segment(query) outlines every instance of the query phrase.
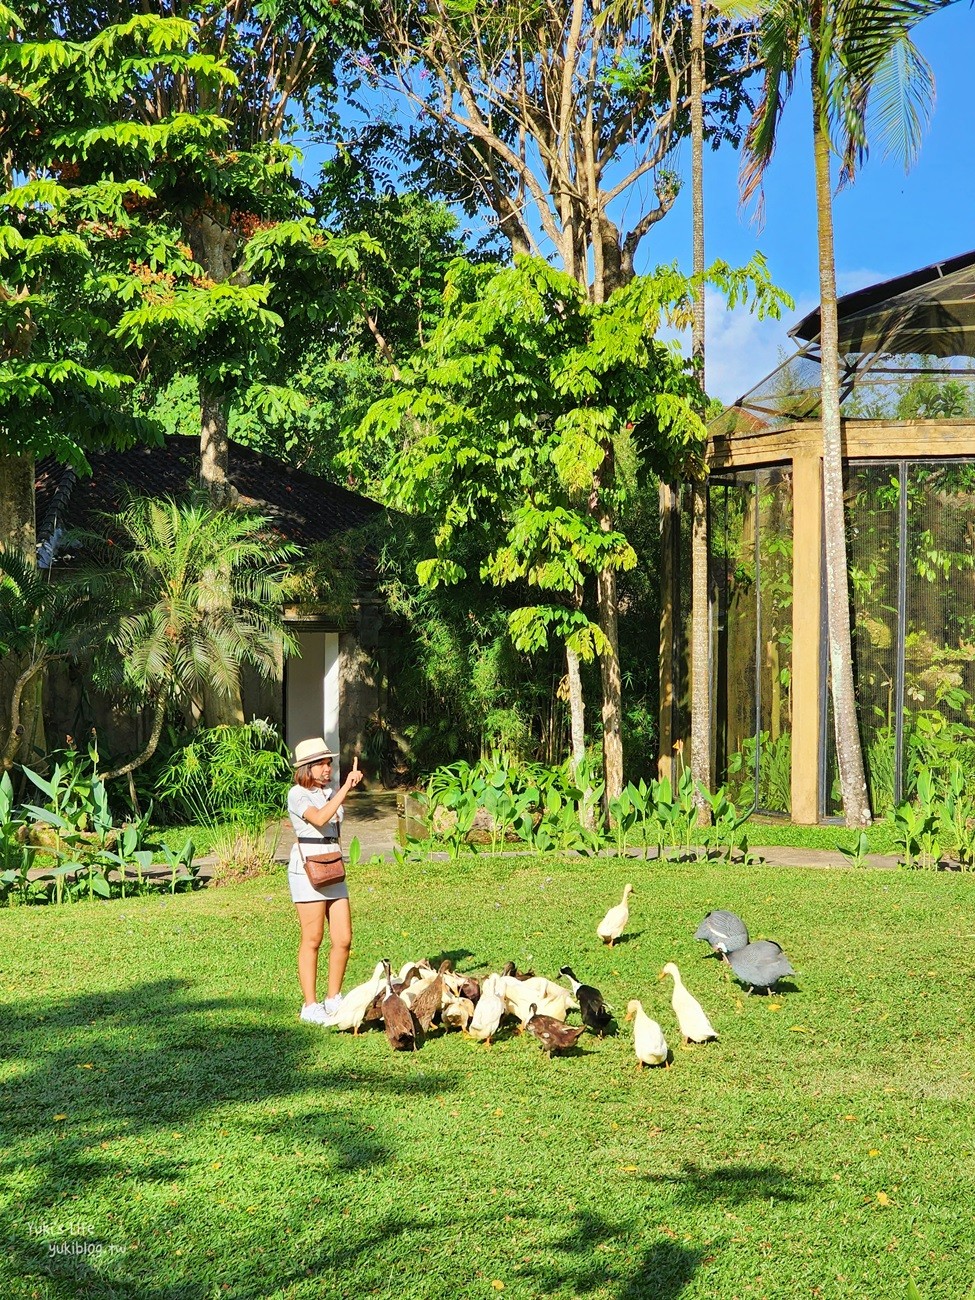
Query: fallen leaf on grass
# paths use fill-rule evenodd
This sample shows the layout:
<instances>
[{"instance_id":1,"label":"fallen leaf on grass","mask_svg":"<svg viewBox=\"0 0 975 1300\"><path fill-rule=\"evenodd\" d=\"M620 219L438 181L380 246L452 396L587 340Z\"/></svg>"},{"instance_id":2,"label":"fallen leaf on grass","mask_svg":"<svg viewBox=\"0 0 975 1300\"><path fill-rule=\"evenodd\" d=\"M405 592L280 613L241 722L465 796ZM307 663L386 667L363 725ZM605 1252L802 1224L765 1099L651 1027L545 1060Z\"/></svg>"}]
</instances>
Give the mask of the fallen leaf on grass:
<instances>
[{"instance_id":1,"label":"fallen leaf on grass","mask_svg":"<svg viewBox=\"0 0 975 1300\"><path fill-rule=\"evenodd\" d=\"M67 1114L62 1113L54 1115L53 1119L56 1121L63 1121L68 1118Z\"/></svg>"},{"instance_id":2,"label":"fallen leaf on grass","mask_svg":"<svg viewBox=\"0 0 975 1300\"><path fill-rule=\"evenodd\" d=\"M499 1292L504 1290L505 1286L504 1282L500 1280L496 1279L492 1281L492 1288Z\"/></svg>"},{"instance_id":3,"label":"fallen leaf on grass","mask_svg":"<svg viewBox=\"0 0 975 1300\"><path fill-rule=\"evenodd\" d=\"M885 1191L878 1191L876 1194L876 1200L878 1204L884 1207L890 1206L893 1203Z\"/></svg>"},{"instance_id":4,"label":"fallen leaf on grass","mask_svg":"<svg viewBox=\"0 0 975 1300\"><path fill-rule=\"evenodd\" d=\"M773 1002L768 1005L768 1010L772 1012L776 1012L782 1009L783 1004L777 1002Z\"/></svg>"},{"instance_id":5,"label":"fallen leaf on grass","mask_svg":"<svg viewBox=\"0 0 975 1300\"><path fill-rule=\"evenodd\" d=\"M808 1033L812 1032L809 1028L803 1025L794 1025L789 1027L791 1032Z\"/></svg>"}]
</instances>

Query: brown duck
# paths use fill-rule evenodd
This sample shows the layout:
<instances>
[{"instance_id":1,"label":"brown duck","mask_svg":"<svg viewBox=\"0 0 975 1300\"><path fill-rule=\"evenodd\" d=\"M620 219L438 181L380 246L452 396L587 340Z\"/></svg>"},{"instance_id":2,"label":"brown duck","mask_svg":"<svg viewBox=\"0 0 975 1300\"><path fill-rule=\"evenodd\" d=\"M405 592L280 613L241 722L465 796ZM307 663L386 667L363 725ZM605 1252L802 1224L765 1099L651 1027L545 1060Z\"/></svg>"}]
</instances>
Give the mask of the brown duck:
<instances>
[{"instance_id":1,"label":"brown duck","mask_svg":"<svg viewBox=\"0 0 975 1300\"><path fill-rule=\"evenodd\" d=\"M386 981L386 996L382 1004L382 1014L385 1033L393 1050L416 1049L416 1032L413 1014L393 987L388 961L385 965Z\"/></svg>"},{"instance_id":2,"label":"brown duck","mask_svg":"<svg viewBox=\"0 0 975 1300\"><path fill-rule=\"evenodd\" d=\"M431 1025L441 1009L444 990L444 982L442 976L438 973L411 1001L410 1009L415 1019L424 1033L429 1032Z\"/></svg>"},{"instance_id":3,"label":"brown duck","mask_svg":"<svg viewBox=\"0 0 975 1300\"><path fill-rule=\"evenodd\" d=\"M585 1026L568 1026L552 1017L537 1014L537 1007L533 1004L530 1009L532 1014L525 1025L525 1029L537 1038L542 1049L550 1058L553 1053L564 1051L574 1046L585 1031Z\"/></svg>"}]
</instances>

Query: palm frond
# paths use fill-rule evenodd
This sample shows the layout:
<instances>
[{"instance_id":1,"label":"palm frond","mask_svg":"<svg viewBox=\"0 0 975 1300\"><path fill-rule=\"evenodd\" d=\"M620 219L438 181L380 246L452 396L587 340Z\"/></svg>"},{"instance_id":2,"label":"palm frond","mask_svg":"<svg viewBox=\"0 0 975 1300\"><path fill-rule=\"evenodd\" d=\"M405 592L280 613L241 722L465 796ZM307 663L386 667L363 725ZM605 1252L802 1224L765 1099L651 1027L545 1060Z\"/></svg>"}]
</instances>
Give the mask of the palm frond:
<instances>
[{"instance_id":1,"label":"palm frond","mask_svg":"<svg viewBox=\"0 0 975 1300\"><path fill-rule=\"evenodd\" d=\"M786 0L776 0L768 9L762 21L759 36L759 53L764 69L762 93L746 132L744 147L744 159L740 177L740 202L745 206L761 188L762 180L774 153L779 122L785 105L792 92L804 31L804 5Z\"/></svg>"}]
</instances>

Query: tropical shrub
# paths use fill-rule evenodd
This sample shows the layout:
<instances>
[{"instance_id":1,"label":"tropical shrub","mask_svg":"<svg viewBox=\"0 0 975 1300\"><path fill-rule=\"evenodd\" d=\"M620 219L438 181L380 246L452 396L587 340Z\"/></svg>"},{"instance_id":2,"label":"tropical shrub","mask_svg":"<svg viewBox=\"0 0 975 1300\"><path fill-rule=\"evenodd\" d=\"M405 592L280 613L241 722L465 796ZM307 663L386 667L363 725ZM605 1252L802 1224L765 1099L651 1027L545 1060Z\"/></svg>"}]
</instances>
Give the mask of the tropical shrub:
<instances>
[{"instance_id":1,"label":"tropical shrub","mask_svg":"<svg viewBox=\"0 0 975 1300\"><path fill-rule=\"evenodd\" d=\"M168 822L191 822L209 828L229 822L262 831L268 820L282 815L286 780L291 774L290 756L281 735L269 720L256 720L240 726L223 726L199 730L175 750L156 778L154 795Z\"/></svg>"},{"instance_id":2,"label":"tropical shrub","mask_svg":"<svg viewBox=\"0 0 975 1300\"><path fill-rule=\"evenodd\" d=\"M576 851L590 854L613 847L622 856L635 844L661 852L672 845L682 852L703 847L708 853L720 852L730 860L735 851L748 857L748 844L744 828L749 814L739 812L722 789L709 798L712 816L708 826L700 827L695 783L689 769L682 769L674 786L669 779L630 782L609 803L605 820L599 808L605 788L588 758L573 780L569 764L554 767L522 762L498 752L474 765L463 761L436 770L426 786L425 799L428 823L433 833L444 841L456 858L478 831L495 852L510 839L540 851Z\"/></svg>"},{"instance_id":3,"label":"tropical shrub","mask_svg":"<svg viewBox=\"0 0 975 1300\"><path fill-rule=\"evenodd\" d=\"M106 785L98 774L98 751L93 743L85 753L70 749L55 756L46 776L24 767L23 774L34 788L37 803L14 804L12 783L6 773L0 781L0 902L6 902L16 890L22 902L49 901L60 903L86 899L124 897L162 885L172 892L199 884L192 840L187 839L179 851L147 843L148 814L134 822L118 825L111 809ZM144 874L159 853L169 870L168 880Z\"/></svg>"}]
</instances>

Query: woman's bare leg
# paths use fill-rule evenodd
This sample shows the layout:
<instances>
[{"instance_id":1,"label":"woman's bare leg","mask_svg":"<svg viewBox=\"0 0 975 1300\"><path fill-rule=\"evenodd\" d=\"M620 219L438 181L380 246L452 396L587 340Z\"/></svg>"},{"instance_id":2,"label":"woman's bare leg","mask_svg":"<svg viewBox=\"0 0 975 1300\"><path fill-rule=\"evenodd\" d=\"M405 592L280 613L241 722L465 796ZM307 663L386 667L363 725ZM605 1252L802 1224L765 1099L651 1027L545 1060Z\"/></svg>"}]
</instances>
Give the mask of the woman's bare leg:
<instances>
[{"instance_id":1,"label":"woman's bare leg","mask_svg":"<svg viewBox=\"0 0 975 1300\"><path fill-rule=\"evenodd\" d=\"M350 953L352 937L351 912L348 898L331 900L324 905L328 919L330 943L328 966L328 997L331 998L340 993Z\"/></svg>"},{"instance_id":2,"label":"woman's bare leg","mask_svg":"<svg viewBox=\"0 0 975 1300\"><path fill-rule=\"evenodd\" d=\"M326 914L326 902L304 902L295 904L301 929L301 934L298 952L298 975L305 1006L317 1002L317 973L319 949L323 939Z\"/></svg>"}]
</instances>

